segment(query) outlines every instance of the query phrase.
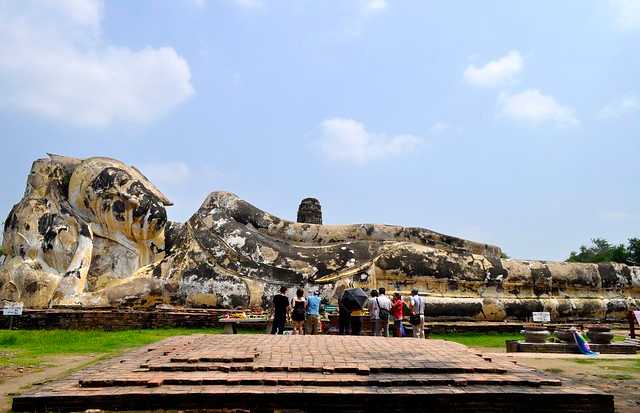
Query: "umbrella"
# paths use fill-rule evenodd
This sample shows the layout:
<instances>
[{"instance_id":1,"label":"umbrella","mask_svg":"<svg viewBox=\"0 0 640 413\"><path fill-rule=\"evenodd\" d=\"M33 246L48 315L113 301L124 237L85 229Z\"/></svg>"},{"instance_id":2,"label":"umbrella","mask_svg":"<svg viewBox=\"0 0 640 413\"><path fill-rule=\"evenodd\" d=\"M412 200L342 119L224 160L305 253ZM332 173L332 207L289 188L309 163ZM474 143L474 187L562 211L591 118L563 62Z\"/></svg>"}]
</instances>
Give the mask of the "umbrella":
<instances>
[{"instance_id":1,"label":"umbrella","mask_svg":"<svg viewBox=\"0 0 640 413\"><path fill-rule=\"evenodd\" d=\"M346 289L343 294L341 298L341 304L350 311L362 309L367 301L368 298L365 292L360 288L353 288L351 289Z\"/></svg>"}]
</instances>

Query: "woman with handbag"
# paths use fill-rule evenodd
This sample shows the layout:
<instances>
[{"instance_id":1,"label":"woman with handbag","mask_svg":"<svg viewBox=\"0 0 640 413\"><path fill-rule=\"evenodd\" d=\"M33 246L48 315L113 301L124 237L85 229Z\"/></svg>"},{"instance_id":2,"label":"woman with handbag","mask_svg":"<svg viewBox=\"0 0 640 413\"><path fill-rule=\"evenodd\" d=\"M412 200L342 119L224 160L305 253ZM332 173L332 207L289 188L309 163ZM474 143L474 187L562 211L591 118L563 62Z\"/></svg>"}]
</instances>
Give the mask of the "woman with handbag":
<instances>
[{"instance_id":1,"label":"woman with handbag","mask_svg":"<svg viewBox=\"0 0 640 413\"><path fill-rule=\"evenodd\" d=\"M304 326L306 310L307 301L304 297L304 291L302 288L298 288L296 292L296 297L292 301L292 319L294 328L293 329L293 334L297 334L301 335L304 334Z\"/></svg>"}]
</instances>

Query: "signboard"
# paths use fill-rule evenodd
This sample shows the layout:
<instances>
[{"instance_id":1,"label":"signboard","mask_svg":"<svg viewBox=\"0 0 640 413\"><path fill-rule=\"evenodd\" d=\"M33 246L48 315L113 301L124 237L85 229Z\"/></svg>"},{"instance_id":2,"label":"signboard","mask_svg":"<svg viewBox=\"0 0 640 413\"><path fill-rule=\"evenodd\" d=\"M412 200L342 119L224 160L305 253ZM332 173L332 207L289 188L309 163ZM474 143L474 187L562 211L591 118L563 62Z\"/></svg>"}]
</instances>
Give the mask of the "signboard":
<instances>
[{"instance_id":1,"label":"signboard","mask_svg":"<svg viewBox=\"0 0 640 413\"><path fill-rule=\"evenodd\" d=\"M636 319L637 320L639 325L640 325L640 310L633 311L634 314Z\"/></svg>"},{"instance_id":2,"label":"signboard","mask_svg":"<svg viewBox=\"0 0 640 413\"><path fill-rule=\"evenodd\" d=\"M3 315L6 316L18 316L22 315L23 309L23 303L17 303L13 302L15 303L6 303L4 306L3 311Z\"/></svg>"},{"instance_id":3,"label":"signboard","mask_svg":"<svg viewBox=\"0 0 640 413\"><path fill-rule=\"evenodd\" d=\"M536 322L549 322L551 321L549 312L533 312L533 321Z\"/></svg>"}]
</instances>

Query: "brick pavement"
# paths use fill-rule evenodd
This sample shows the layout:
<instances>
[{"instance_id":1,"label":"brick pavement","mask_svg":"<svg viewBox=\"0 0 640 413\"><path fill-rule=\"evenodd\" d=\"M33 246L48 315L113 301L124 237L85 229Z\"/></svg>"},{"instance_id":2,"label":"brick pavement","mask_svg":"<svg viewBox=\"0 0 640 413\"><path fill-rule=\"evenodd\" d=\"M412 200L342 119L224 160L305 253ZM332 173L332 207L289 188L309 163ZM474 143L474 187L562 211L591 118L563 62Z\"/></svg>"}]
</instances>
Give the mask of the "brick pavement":
<instances>
[{"instance_id":1,"label":"brick pavement","mask_svg":"<svg viewBox=\"0 0 640 413\"><path fill-rule=\"evenodd\" d=\"M259 411L270 411L277 408L298 408L309 411L333 409L402 411L417 405L447 411L522 411L523 406L529 411L613 411L613 398L589 388L569 386L503 358L494 359L477 354L462 345L446 341L373 337L333 336L208 335L174 337L106 361L75 373L67 378L40 386L14 399L14 411L50 409L71 410L98 408L109 410L242 408Z\"/></svg>"}]
</instances>

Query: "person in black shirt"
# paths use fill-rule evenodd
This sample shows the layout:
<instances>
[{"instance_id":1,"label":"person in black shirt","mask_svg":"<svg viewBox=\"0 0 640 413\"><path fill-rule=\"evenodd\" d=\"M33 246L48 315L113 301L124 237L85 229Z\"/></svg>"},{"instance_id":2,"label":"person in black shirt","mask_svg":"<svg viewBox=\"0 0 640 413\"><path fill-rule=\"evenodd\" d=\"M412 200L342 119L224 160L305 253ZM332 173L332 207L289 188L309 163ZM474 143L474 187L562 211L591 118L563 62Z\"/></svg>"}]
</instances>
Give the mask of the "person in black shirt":
<instances>
[{"instance_id":1,"label":"person in black shirt","mask_svg":"<svg viewBox=\"0 0 640 413\"><path fill-rule=\"evenodd\" d=\"M339 313L338 315L339 335L347 335L351 333L351 312L348 308L343 305L342 296L339 301Z\"/></svg>"},{"instance_id":2,"label":"person in black shirt","mask_svg":"<svg viewBox=\"0 0 640 413\"><path fill-rule=\"evenodd\" d=\"M275 295L273 299L273 310L274 316L272 325L271 334L283 334L286 320L288 312L290 307L289 300L286 295L287 287L283 286L280 289L280 293Z\"/></svg>"}]
</instances>

